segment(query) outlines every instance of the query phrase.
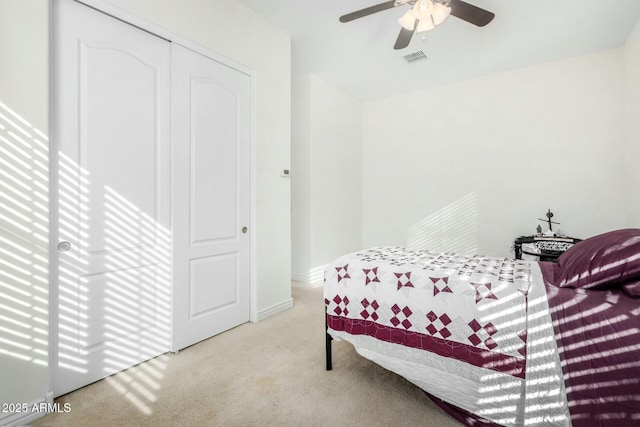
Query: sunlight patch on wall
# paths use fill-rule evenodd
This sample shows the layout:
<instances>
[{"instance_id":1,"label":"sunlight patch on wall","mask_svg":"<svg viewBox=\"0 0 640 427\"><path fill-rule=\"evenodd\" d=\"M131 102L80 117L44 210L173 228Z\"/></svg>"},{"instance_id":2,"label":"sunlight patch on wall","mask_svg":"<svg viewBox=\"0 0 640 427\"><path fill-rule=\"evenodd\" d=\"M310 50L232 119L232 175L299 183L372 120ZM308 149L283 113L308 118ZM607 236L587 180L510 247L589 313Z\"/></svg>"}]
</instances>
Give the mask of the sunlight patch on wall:
<instances>
[{"instance_id":1,"label":"sunlight patch on wall","mask_svg":"<svg viewBox=\"0 0 640 427\"><path fill-rule=\"evenodd\" d=\"M477 253L478 245L477 237L478 233L478 218L477 193L470 193L411 226L408 230L407 247L414 249L424 249L437 252L453 252L466 255L472 255Z\"/></svg>"},{"instance_id":2,"label":"sunlight patch on wall","mask_svg":"<svg viewBox=\"0 0 640 427\"><path fill-rule=\"evenodd\" d=\"M0 355L44 366L48 365L48 234L49 221L48 198L48 137L6 105L0 101L0 321Z\"/></svg>"},{"instance_id":3,"label":"sunlight patch on wall","mask_svg":"<svg viewBox=\"0 0 640 427\"><path fill-rule=\"evenodd\" d=\"M49 167L48 137L0 100L0 367L0 384L25 384L31 379L22 377L40 371L44 376L49 363ZM0 401L13 403L20 391L0 387ZM4 412L0 416L0 424L4 425L7 419L9 423L25 414Z\"/></svg>"},{"instance_id":4,"label":"sunlight patch on wall","mask_svg":"<svg viewBox=\"0 0 640 427\"><path fill-rule=\"evenodd\" d=\"M308 282L316 287L322 286L324 279L324 272L327 265L323 265L310 269L307 274Z\"/></svg>"},{"instance_id":5,"label":"sunlight patch on wall","mask_svg":"<svg viewBox=\"0 0 640 427\"><path fill-rule=\"evenodd\" d=\"M324 279L324 272L327 265L322 265L310 269L304 274L292 274L292 280L311 285L314 287L319 287L323 285Z\"/></svg>"}]
</instances>

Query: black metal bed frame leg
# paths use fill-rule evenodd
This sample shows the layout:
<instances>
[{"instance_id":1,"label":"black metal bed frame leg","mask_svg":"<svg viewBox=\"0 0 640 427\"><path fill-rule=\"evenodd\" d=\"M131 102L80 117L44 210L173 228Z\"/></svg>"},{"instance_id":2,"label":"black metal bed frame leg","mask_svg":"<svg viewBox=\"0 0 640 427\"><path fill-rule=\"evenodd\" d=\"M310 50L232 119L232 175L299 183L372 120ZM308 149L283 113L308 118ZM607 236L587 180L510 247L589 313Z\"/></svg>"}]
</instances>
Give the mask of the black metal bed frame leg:
<instances>
[{"instance_id":1,"label":"black metal bed frame leg","mask_svg":"<svg viewBox=\"0 0 640 427\"><path fill-rule=\"evenodd\" d=\"M326 313L325 315L325 332L326 338L325 336L326 346L326 370L332 370L332 342L333 338L331 336L328 332L328 327L326 317Z\"/></svg>"}]
</instances>

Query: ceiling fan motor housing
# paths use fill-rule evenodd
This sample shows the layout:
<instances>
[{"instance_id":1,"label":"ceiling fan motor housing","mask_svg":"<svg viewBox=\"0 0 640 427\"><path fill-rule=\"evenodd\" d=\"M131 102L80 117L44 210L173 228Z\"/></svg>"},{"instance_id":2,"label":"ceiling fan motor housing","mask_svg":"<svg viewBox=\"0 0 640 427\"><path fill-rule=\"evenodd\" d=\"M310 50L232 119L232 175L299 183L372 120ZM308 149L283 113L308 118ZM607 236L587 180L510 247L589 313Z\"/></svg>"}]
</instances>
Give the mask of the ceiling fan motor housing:
<instances>
[{"instance_id":1,"label":"ceiling fan motor housing","mask_svg":"<svg viewBox=\"0 0 640 427\"><path fill-rule=\"evenodd\" d=\"M393 49L402 49L408 46L414 33L428 31L441 23L450 15L479 27L483 27L492 21L496 14L473 5L462 0L391 0L349 13L340 17L340 22L344 23L403 5L407 4L412 7L398 20L402 27Z\"/></svg>"},{"instance_id":2,"label":"ceiling fan motor housing","mask_svg":"<svg viewBox=\"0 0 640 427\"><path fill-rule=\"evenodd\" d=\"M404 4L407 4L413 6L420 0L395 0L393 7L394 6L395 7L400 6ZM452 0L431 0L433 4L438 3L439 3L447 7L449 7Z\"/></svg>"}]
</instances>

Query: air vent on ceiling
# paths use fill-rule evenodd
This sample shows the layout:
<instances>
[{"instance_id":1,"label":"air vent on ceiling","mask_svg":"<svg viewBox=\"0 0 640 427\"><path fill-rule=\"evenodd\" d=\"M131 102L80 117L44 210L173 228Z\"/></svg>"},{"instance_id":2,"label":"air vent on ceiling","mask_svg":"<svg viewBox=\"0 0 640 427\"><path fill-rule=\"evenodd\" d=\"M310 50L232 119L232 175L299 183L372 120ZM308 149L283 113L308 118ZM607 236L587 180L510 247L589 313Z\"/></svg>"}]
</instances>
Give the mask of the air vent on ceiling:
<instances>
[{"instance_id":1,"label":"air vent on ceiling","mask_svg":"<svg viewBox=\"0 0 640 427\"><path fill-rule=\"evenodd\" d=\"M426 60L427 58L423 51L416 51L403 57L406 61L409 64L423 60Z\"/></svg>"}]
</instances>

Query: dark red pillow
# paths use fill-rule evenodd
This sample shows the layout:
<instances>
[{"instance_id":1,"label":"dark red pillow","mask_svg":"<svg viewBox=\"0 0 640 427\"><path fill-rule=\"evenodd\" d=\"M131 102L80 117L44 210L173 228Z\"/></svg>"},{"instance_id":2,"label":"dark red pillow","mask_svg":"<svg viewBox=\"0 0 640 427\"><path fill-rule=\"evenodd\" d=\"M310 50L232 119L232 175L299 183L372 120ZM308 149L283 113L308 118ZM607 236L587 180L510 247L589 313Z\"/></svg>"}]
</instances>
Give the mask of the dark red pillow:
<instances>
[{"instance_id":1,"label":"dark red pillow","mask_svg":"<svg viewBox=\"0 0 640 427\"><path fill-rule=\"evenodd\" d=\"M560 268L560 273L556 282L559 287L594 289L605 289L618 288L628 282L640 279L640 229L624 229L606 233L589 238L577 243L558 258L558 264Z\"/></svg>"}]
</instances>

